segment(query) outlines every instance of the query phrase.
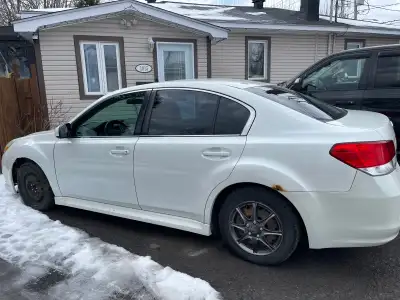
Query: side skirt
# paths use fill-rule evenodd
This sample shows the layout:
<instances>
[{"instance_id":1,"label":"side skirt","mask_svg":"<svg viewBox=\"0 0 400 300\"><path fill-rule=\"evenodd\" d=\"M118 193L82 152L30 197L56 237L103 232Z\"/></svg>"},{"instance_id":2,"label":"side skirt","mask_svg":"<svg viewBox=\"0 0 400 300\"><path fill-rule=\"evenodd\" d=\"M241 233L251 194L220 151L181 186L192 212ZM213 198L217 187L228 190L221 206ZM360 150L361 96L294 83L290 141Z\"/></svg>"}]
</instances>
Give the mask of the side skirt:
<instances>
[{"instance_id":1,"label":"side skirt","mask_svg":"<svg viewBox=\"0 0 400 300\"><path fill-rule=\"evenodd\" d=\"M55 204L65 206L101 213L134 220L168 227L207 236L211 235L210 225L185 218L146 211L142 210L123 207L91 201L67 197L55 197Z\"/></svg>"}]
</instances>

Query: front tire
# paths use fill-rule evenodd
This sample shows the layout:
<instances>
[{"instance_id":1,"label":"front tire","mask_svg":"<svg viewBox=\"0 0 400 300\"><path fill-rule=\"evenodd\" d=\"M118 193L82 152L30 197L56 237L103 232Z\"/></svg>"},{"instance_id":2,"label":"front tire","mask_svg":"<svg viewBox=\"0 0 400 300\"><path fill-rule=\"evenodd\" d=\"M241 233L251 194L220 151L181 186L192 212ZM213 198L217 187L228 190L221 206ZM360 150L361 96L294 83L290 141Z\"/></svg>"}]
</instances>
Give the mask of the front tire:
<instances>
[{"instance_id":1,"label":"front tire","mask_svg":"<svg viewBox=\"0 0 400 300\"><path fill-rule=\"evenodd\" d=\"M51 188L49 183L44 173L39 166L31 162L29 162L21 165L18 170L17 175L18 189L23 201L25 205L32 207L34 209L41 211L46 211L54 207L54 195Z\"/></svg>"},{"instance_id":2,"label":"front tire","mask_svg":"<svg viewBox=\"0 0 400 300\"><path fill-rule=\"evenodd\" d=\"M226 243L233 252L242 258L253 263L265 265L276 265L281 263L288 259L298 246L301 234L301 228L299 219L285 198L273 191L260 187L246 187L235 190L229 194L221 209L219 216L219 224L223 241Z\"/></svg>"}]
</instances>

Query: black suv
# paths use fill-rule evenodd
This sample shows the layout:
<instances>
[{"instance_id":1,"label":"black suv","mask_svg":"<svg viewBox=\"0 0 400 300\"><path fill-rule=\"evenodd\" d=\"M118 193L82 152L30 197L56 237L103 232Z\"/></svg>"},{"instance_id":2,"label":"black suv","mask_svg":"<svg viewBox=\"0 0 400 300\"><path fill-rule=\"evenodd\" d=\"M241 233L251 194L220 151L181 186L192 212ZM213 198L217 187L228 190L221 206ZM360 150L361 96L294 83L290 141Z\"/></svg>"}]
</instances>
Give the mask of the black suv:
<instances>
[{"instance_id":1,"label":"black suv","mask_svg":"<svg viewBox=\"0 0 400 300\"><path fill-rule=\"evenodd\" d=\"M384 114L390 118L394 125L397 141L400 142L400 44L348 50L328 56L315 64L291 80L281 84L293 90L312 96L325 102L336 106L348 109L373 111Z\"/></svg>"}]
</instances>

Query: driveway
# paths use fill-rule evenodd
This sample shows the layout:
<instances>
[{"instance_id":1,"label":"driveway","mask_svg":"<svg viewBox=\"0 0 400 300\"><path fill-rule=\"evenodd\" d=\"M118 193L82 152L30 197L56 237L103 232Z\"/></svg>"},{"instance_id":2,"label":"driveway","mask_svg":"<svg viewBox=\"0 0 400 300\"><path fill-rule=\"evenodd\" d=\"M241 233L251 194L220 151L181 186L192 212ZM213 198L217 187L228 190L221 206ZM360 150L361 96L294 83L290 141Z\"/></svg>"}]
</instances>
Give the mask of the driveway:
<instances>
[{"instance_id":1,"label":"driveway","mask_svg":"<svg viewBox=\"0 0 400 300\"><path fill-rule=\"evenodd\" d=\"M68 225L82 229L91 235L140 255L149 255L157 262L195 277L200 277L208 282L227 299L243 300L260 299L264 300L297 299L306 300L321 299L353 299L400 299L400 238L384 246L373 248L316 250L300 250L286 263L279 267L261 267L243 261L235 257L224 248L218 240L167 228L69 208L60 207L48 214L53 219Z\"/></svg>"}]
</instances>

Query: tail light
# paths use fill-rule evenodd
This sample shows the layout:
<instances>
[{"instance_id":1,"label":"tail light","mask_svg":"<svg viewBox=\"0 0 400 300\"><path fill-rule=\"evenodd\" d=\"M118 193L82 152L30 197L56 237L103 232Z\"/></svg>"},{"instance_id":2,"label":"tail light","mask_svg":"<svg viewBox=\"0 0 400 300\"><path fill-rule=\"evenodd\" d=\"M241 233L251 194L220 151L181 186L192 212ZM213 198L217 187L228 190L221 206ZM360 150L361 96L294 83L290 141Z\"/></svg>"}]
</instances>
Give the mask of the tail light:
<instances>
[{"instance_id":1,"label":"tail light","mask_svg":"<svg viewBox=\"0 0 400 300\"><path fill-rule=\"evenodd\" d=\"M375 176L385 175L391 172L395 169L397 161L396 160L396 154L394 142L392 140L388 141L362 142L336 144L331 148L330 153L333 157L352 167L369 174Z\"/></svg>"}]
</instances>

